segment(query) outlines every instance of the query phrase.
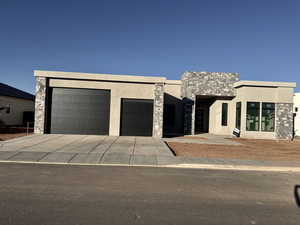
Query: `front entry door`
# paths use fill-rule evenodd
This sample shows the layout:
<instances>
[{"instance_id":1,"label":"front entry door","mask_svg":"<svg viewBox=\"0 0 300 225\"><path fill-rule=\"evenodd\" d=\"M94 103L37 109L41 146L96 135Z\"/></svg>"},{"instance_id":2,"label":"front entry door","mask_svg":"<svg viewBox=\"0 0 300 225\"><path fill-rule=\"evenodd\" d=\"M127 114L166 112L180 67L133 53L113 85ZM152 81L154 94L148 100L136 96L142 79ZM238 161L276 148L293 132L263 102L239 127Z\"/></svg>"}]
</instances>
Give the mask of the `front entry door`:
<instances>
[{"instance_id":1,"label":"front entry door","mask_svg":"<svg viewBox=\"0 0 300 225\"><path fill-rule=\"evenodd\" d=\"M201 107L197 107L195 111L195 133L208 133L208 128L209 116L209 112L208 108Z\"/></svg>"}]
</instances>

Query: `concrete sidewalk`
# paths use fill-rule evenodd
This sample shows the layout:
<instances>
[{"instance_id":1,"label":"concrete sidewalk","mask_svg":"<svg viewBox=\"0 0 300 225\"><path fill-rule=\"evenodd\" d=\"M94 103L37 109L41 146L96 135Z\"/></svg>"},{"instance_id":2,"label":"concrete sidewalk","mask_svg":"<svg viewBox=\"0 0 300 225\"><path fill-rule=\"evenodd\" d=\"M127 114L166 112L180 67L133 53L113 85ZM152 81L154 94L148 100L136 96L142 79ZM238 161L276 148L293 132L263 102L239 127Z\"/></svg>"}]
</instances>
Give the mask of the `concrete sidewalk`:
<instances>
[{"instance_id":1,"label":"concrete sidewalk","mask_svg":"<svg viewBox=\"0 0 300 225\"><path fill-rule=\"evenodd\" d=\"M239 143L232 140L231 141L231 136L227 135L223 135L205 134L198 134L196 135L188 136L190 135L179 137L163 138L164 141L171 142L187 143L204 144L224 145L233 145L237 146L238 145L243 145Z\"/></svg>"}]
</instances>

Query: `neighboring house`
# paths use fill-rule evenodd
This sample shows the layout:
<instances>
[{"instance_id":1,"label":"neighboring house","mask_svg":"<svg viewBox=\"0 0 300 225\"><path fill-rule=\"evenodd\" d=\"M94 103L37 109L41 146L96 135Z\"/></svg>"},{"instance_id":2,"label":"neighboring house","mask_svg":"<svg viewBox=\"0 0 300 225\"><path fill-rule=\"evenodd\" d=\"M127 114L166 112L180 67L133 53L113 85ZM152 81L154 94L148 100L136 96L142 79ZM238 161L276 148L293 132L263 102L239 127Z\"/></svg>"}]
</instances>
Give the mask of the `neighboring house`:
<instances>
[{"instance_id":1,"label":"neighboring house","mask_svg":"<svg viewBox=\"0 0 300 225\"><path fill-rule=\"evenodd\" d=\"M296 136L300 136L300 93L295 93L294 98L294 113L295 117L294 118L294 124L295 134Z\"/></svg>"},{"instance_id":2,"label":"neighboring house","mask_svg":"<svg viewBox=\"0 0 300 225\"><path fill-rule=\"evenodd\" d=\"M34 95L25 92L7 85L0 82L0 126L15 126L26 125L27 122L34 122L34 104L35 106L34 99L35 99Z\"/></svg>"},{"instance_id":3,"label":"neighboring house","mask_svg":"<svg viewBox=\"0 0 300 225\"><path fill-rule=\"evenodd\" d=\"M209 133L223 135L231 135L235 127L241 131L241 137L250 138L288 139L292 137L293 111L293 98L296 83L280 82L240 81L238 73L185 72L180 80L168 80L164 77L154 77L80 73L48 71L35 71L37 82L35 117L35 133L97 134L101 135L130 136L152 136L157 137L177 135L192 135L200 133Z\"/></svg>"}]
</instances>

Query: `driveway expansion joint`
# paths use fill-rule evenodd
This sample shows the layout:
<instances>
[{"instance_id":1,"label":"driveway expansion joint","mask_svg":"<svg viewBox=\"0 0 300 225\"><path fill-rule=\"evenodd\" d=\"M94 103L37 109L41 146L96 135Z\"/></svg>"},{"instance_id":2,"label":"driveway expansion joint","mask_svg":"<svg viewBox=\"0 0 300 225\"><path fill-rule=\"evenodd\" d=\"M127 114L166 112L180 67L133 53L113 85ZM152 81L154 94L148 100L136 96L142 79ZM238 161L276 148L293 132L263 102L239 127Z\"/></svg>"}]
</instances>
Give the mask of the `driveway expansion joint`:
<instances>
[{"instance_id":1,"label":"driveway expansion joint","mask_svg":"<svg viewBox=\"0 0 300 225\"><path fill-rule=\"evenodd\" d=\"M101 163L104 158L105 155L116 141L117 141L119 137L116 137L115 141L114 139L113 141L102 154L100 158L98 163Z\"/></svg>"}]
</instances>

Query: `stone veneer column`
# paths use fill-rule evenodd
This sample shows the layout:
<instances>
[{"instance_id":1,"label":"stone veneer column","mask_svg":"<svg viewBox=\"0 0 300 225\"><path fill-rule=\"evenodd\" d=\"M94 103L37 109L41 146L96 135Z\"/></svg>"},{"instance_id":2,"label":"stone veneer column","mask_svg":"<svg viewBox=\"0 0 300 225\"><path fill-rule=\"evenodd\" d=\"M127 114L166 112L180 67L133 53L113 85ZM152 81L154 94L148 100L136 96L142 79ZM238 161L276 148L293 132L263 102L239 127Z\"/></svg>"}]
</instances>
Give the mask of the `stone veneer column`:
<instances>
[{"instance_id":1,"label":"stone veneer column","mask_svg":"<svg viewBox=\"0 0 300 225\"><path fill-rule=\"evenodd\" d=\"M195 97L196 99L195 95L192 94L190 98L185 98L183 99L184 109L184 134L187 135L194 135L195 133Z\"/></svg>"},{"instance_id":2,"label":"stone veneer column","mask_svg":"<svg viewBox=\"0 0 300 225\"><path fill-rule=\"evenodd\" d=\"M153 116L153 137L161 138L163 135L163 114L164 96L164 84L162 83L157 83L155 84L154 97Z\"/></svg>"},{"instance_id":3,"label":"stone veneer column","mask_svg":"<svg viewBox=\"0 0 300 225\"><path fill-rule=\"evenodd\" d=\"M34 133L39 134L44 134L45 122L46 95L47 81L48 80L44 77L36 77L36 87L35 106L35 118L34 129Z\"/></svg>"},{"instance_id":4,"label":"stone veneer column","mask_svg":"<svg viewBox=\"0 0 300 225\"><path fill-rule=\"evenodd\" d=\"M276 109L275 124L276 122L275 130L275 134L277 139L291 139L293 134L293 104L291 103L277 103L276 105Z\"/></svg>"}]
</instances>

